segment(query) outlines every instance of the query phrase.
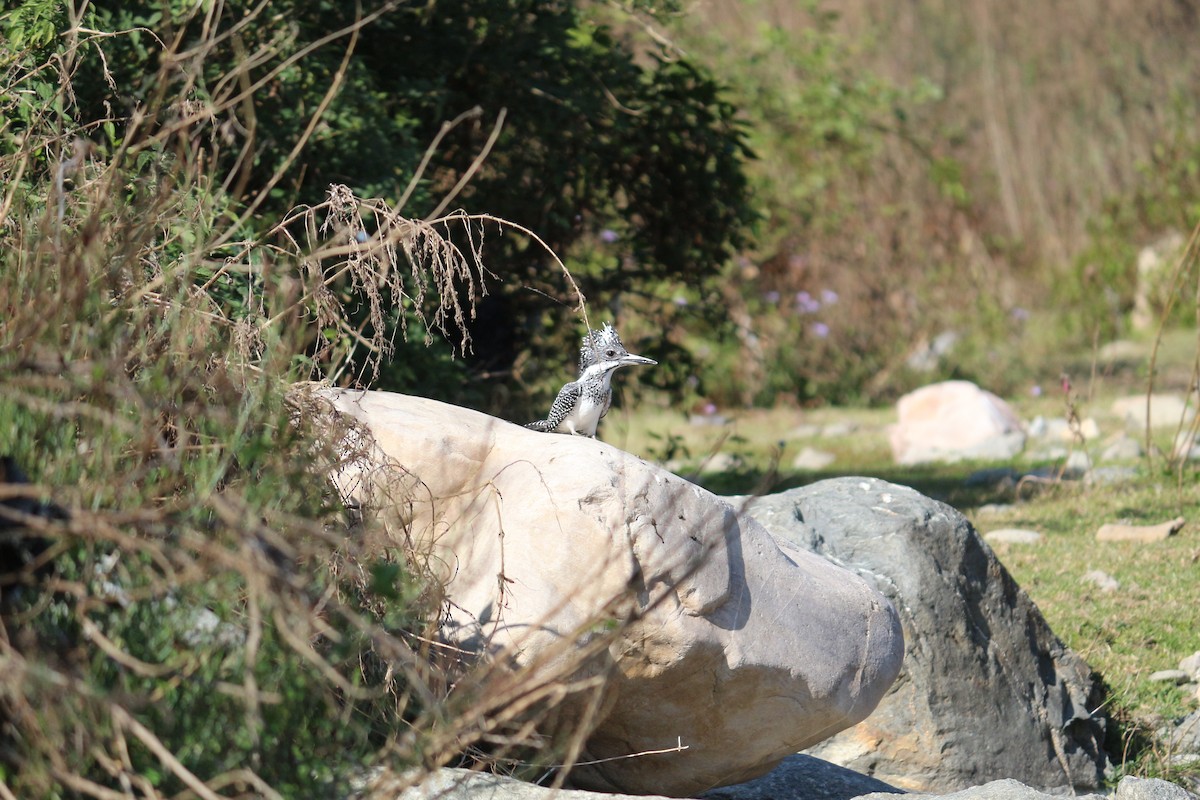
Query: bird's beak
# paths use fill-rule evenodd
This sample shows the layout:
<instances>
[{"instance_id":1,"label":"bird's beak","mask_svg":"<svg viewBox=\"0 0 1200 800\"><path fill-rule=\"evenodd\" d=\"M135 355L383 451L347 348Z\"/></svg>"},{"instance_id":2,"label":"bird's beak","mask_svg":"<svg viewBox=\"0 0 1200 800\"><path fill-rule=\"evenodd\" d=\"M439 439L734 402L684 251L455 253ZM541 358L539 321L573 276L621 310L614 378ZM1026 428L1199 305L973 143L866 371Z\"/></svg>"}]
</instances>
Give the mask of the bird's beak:
<instances>
[{"instance_id":1,"label":"bird's beak","mask_svg":"<svg viewBox=\"0 0 1200 800\"><path fill-rule=\"evenodd\" d=\"M631 354L626 354L619 359L621 365L657 365L656 361L642 356Z\"/></svg>"}]
</instances>

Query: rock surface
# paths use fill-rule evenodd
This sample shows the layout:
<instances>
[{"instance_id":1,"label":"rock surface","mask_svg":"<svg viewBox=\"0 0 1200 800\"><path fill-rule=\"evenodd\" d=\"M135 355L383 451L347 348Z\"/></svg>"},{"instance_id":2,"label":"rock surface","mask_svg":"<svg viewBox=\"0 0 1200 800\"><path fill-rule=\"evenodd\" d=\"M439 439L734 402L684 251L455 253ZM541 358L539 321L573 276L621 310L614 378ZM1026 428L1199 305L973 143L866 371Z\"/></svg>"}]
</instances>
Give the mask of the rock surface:
<instances>
[{"instance_id":1,"label":"rock surface","mask_svg":"<svg viewBox=\"0 0 1200 800\"><path fill-rule=\"evenodd\" d=\"M440 573L452 602L444 635L455 644L548 680L568 675L603 676L595 689L567 699L556 722L574 726L595 700L596 723L580 761L612 759L573 771L573 785L589 789L682 796L758 777L787 757L861 720L875 707L899 671L904 648L897 612L869 582L810 552L783 551L757 522L741 518L721 499L613 446L582 437L536 433L485 415L421 398L379 392L321 391L337 410L367 426L376 446L337 476L344 494L367 506L393 511L407 524L402 532ZM626 759L631 754L677 746L687 750ZM596 656L580 665L580 647L598 649Z\"/></svg>"},{"instance_id":2,"label":"rock surface","mask_svg":"<svg viewBox=\"0 0 1200 800\"><path fill-rule=\"evenodd\" d=\"M952 461L968 459L1000 460L1010 458L1021 452L1025 443L1025 435L1020 419L1007 403L997 396L967 381L948 381L923 387L900 398L897 404L899 420L892 430L890 438L893 455L898 464L908 465L936 461Z\"/></svg>"},{"instance_id":3,"label":"rock surface","mask_svg":"<svg viewBox=\"0 0 1200 800\"><path fill-rule=\"evenodd\" d=\"M799 755L788 759L771 775L746 784L715 790L702 796L702 800L895 800L896 788L810 757ZM485 774L459 769L443 769L434 773L421 783L398 794L397 800L557 800L658 800L659 796L636 796L551 789L503 776ZM904 794L904 800L1058 800L1062 796L1047 794L1010 779L1001 779L948 794ZM1196 800L1198 796L1168 781L1125 776L1107 800ZM1079 800L1101 800L1103 794L1078 795Z\"/></svg>"},{"instance_id":4,"label":"rock surface","mask_svg":"<svg viewBox=\"0 0 1200 800\"><path fill-rule=\"evenodd\" d=\"M882 781L805 754L795 754L765 776L745 783L713 790L702 795L704 800L782 800L787 797L802 800L848 800L867 793L899 794L904 791Z\"/></svg>"},{"instance_id":5,"label":"rock surface","mask_svg":"<svg viewBox=\"0 0 1200 800\"><path fill-rule=\"evenodd\" d=\"M1102 748L1105 726L1099 686L1092 681L1087 665L1055 637L1041 615L963 516L953 509L911 489L869 478L845 478L826 481L748 502L744 512L763 523L777 539L817 552L871 580L900 610L908 647L903 673L879 707L866 721L810 749L809 753L908 789L949 791L1000 778L1013 778L1036 787L1093 789L1102 783L1105 758Z\"/></svg>"}]
</instances>

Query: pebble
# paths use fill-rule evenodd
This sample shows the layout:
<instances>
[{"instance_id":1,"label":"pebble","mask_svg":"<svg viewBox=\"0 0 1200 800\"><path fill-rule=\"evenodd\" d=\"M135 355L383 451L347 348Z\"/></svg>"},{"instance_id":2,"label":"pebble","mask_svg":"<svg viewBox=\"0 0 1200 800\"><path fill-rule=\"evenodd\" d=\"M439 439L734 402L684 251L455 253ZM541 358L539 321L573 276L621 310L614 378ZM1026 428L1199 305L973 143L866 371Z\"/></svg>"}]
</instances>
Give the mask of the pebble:
<instances>
[{"instance_id":1,"label":"pebble","mask_svg":"<svg viewBox=\"0 0 1200 800\"><path fill-rule=\"evenodd\" d=\"M794 469L813 471L821 470L831 465L836 459L834 454L811 447L805 446L796 456L792 463Z\"/></svg>"},{"instance_id":2,"label":"pebble","mask_svg":"<svg viewBox=\"0 0 1200 800\"><path fill-rule=\"evenodd\" d=\"M1104 466L1095 468L1085 475L1084 482L1089 485L1110 485L1128 482L1138 478L1138 468L1129 466Z\"/></svg>"},{"instance_id":3,"label":"pebble","mask_svg":"<svg viewBox=\"0 0 1200 800\"><path fill-rule=\"evenodd\" d=\"M720 473L734 471L743 467L744 463L743 459L739 456L724 452L717 452L709 458L701 465L700 470L703 473Z\"/></svg>"},{"instance_id":4,"label":"pebble","mask_svg":"<svg viewBox=\"0 0 1200 800\"><path fill-rule=\"evenodd\" d=\"M1157 671L1148 676L1147 680L1151 682L1172 683L1177 685L1181 685L1187 682L1190 678L1189 674L1182 670L1174 669L1166 669Z\"/></svg>"},{"instance_id":5,"label":"pebble","mask_svg":"<svg viewBox=\"0 0 1200 800\"><path fill-rule=\"evenodd\" d=\"M1072 450L1067 458L1063 470L1063 478L1070 479L1077 479L1081 478L1088 473L1091 468L1092 464L1090 457L1085 450Z\"/></svg>"},{"instance_id":6,"label":"pebble","mask_svg":"<svg viewBox=\"0 0 1200 800\"><path fill-rule=\"evenodd\" d=\"M821 430L819 435L823 438L835 438L847 436L855 432L858 428L857 424L850 422L837 422L826 425Z\"/></svg>"},{"instance_id":7,"label":"pebble","mask_svg":"<svg viewBox=\"0 0 1200 800\"><path fill-rule=\"evenodd\" d=\"M1168 427L1178 425L1182 419L1185 424L1191 421L1195 412L1187 403L1185 398L1177 394L1155 394L1150 396L1150 418L1153 427ZM1123 417L1127 427L1133 430L1144 430L1146 425L1147 397L1145 393L1116 399L1112 405L1112 412L1119 417Z\"/></svg>"},{"instance_id":8,"label":"pebble","mask_svg":"<svg viewBox=\"0 0 1200 800\"><path fill-rule=\"evenodd\" d=\"M1013 510L1014 506L1010 503L989 503L979 507L976 511L976 516L986 516L1006 513Z\"/></svg>"},{"instance_id":9,"label":"pebble","mask_svg":"<svg viewBox=\"0 0 1200 800\"><path fill-rule=\"evenodd\" d=\"M1105 462L1138 460L1145 454L1140 440L1127 435L1120 435L1109 443L1101 453L1100 460Z\"/></svg>"},{"instance_id":10,"label":"pebble","mask_svg":"<svg viewBox=\"0 0 1200 800\"><path fill-rule=\"evenodd\" d=\"M990 543L997 544L1037 544L1044 536L1038 531L1014 528L992 530L984 535L984 539Z\"/></svg>"},{"instance_id":11,"label":"pebble","mask_svg":"<svg viewBox=\"0 0 1200 800\"><path fill-rule=\"evenodd\" d=\"M1027 426L1027 431L1030 437L1039 439L1052 440L1068 443L1074 443L1077 439L1076 432L1065 418L1057 417L1048 419L1038 415ZM1100 437L1101 433L1098 423L1092 418L1087 418L1080 423L1078 433L1085 440L1094 440Z\"/></svg>"},{"instance_id":12,"label":"pebble","mask_svg":"<svg viewBox=\"0 0 1200 800\"><path fill-rule=\"evenodd\" d=\"M1084 574L1082 578L1084 582L1091 583L1104 592L1111 592L1120 588L1120 583L1110 575L1100 570L1090 570Z\"/></svg>"},{"instance_id":13,"label":"pebble","mask_svg":"<svg viewBox=\"0 0 1200 800\"><path fill-rule=\"evenodd\" d=\"M813 424L801 424L791 429L788 434L789 438L801 439L810 438L814 438L820 435L822 430L821 426Z\"/></svg>"},{"instance_id":14,"label":"pebble","mask_svg":"<svg viewBox=\"0 0 1200 800\"><path fill-rule=\"evenodd\" d=\"M1180 517L1173 520L1155 525L1133 525L1118 523L1109 523L1102 526L1095 535L1096 540L1105 542L1122 541L1133 541L1145 543L1160 541L1164 540L1182 528L1185 523L1184 518Z\"/></svg>"}]
</instances>

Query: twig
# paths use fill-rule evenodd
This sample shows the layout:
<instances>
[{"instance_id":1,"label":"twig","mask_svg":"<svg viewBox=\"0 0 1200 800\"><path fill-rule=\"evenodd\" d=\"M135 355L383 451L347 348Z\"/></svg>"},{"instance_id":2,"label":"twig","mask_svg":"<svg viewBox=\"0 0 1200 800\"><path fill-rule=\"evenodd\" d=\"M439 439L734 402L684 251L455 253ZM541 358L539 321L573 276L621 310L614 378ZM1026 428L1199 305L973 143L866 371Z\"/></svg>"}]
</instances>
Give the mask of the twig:
<instances>
[{"instance_id":1,"label":"twig","mask_svg":"<svg viewBox=\"0 0 1200 800\"><path fill-rule=\"evenodd\" d=\"M439 204L427 217L438 218L442 213L458 195L478 170L491 151L502 129L507 112L507 108L501 108L492 131L483 147L466 171L462 175L453 188L444 196Z\"/></svg>"},{"instance_id":2,"label":"twig","mask_svg":"<svg viewBox=\"0 0 1200 800\"><path fill-rule=\"evenodd\" d=\"M114 723L130 732L157 757L163 765L204 800L225 800L214 792L182 763L154 734L134 719L123 707L114 704L110 708Z\"/></svg>"}]
</instances>

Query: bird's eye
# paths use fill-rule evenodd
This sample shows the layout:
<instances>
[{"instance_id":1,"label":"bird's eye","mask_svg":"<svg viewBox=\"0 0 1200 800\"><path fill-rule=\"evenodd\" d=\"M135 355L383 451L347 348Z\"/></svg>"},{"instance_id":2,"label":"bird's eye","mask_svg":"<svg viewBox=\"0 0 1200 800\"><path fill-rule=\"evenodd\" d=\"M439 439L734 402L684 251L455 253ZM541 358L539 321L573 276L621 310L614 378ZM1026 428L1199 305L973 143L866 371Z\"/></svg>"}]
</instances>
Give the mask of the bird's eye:
<instances>
[{"instance_id":1,"label":"bird's eye","mask_svg":"<svg viewBox=\"0 0 1200 800\"><path fill-rule=\"evenodd\" d=\"M610 357L615 357L616 353L615 349L609 348L606 352L606 356L612 358Z\"/></svg>"}]
</instances>

